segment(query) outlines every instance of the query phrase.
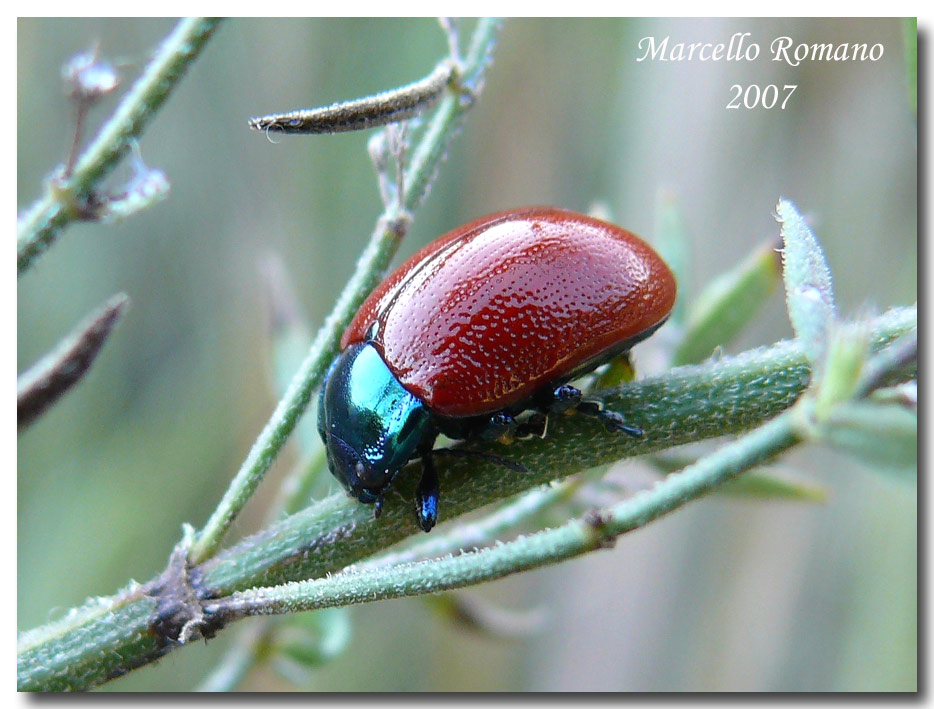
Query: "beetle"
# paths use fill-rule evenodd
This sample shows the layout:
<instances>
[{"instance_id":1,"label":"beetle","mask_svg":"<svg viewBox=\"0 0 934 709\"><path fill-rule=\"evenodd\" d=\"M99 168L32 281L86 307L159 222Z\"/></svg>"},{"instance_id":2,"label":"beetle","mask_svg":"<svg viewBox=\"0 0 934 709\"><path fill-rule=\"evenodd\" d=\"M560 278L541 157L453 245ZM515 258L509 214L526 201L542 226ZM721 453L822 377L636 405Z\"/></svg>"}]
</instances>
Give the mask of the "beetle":
<instances>
[{"instance_id":1,"label":"beetle","mask_svg":"<svg viewBox=\"0 0 934 709\"><path fill-rule=\"evenodd\" d=\"M423 470L416 494L416 519L426 533L437 523L440 494L433 449L437 437L503 439L543 432L549 414L573 411L600 419L610 429L641 437L643 432L597 402L583 400L581 391L568 383L647 338L667 320L676 299L676 282L669 268L652 248L629 231L588 216L550 206L508 210L472 221L433 241L410 257L370 294L343 334L340 352L328 371L319 396L318 429L326 448L329 469L353 498L374 506L378 518L386 490L409 460L420 457ZM533 417L520 424L516 417L530 409Z\"/></svg>"}]
</instances>

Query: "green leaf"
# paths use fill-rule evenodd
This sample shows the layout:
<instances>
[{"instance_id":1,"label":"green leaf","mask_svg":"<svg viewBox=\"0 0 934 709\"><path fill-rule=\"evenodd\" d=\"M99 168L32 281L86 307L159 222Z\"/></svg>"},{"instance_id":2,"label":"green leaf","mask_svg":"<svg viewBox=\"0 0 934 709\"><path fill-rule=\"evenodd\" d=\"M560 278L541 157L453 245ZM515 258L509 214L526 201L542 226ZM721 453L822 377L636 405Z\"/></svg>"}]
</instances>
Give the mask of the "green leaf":
<instances>
[{"instance_id":1,"label":"green leaf","mask_svg":"<svg viewBox=\"0 0 934 709\"><path fill-rule=\"evenodd\" d=\"M835 405L853 398L859 386L863 368L870 351L869 334L865 325L857 322L845 324L839 323L833 326L826 358L825 370L817 391L815 407L815 414L819 420L824 420Z\"/></svg>"},{"instance_id":2,"label":"green leaf","mask_svg":"<svg viewBox=\"0 0 934 709\"><path fill-rule=\"evenodd\" d=\"M277 628L272 643L274 649L302 666L310 668L324 664L334 659L343 653L349 644L352 634L352 624L349 616L350 612L348 608L327 608L322 610L294 614Z\"/></svg>"},{"instance_id":3,"label":"green leaf","mask_svg":"<svg viewBox=\"0 0 934 709\"><path fill-rule=\"evenodd\" d=\"M821 371L825 352L827 347L828 331L836 313L830 272L820 245L794 204L782 197L777 208L777 219L782 224L781 234L784 241L783 258L783 273L789 317L795 333L802 345L816 375Z\"/></svg>"},{"instance_id":4,"label":"green leaf","mask_svg":"<svg viewBox=\"0 0 934 709\"><path fill-rule=\"evenodd\" d=\"M917 469L917 415L910 409L898 404L882 404L869 401L857 401L838 404L822 425L815 430L816 437L835 447L851 454L873 468L903 476L915 477Z\"/></svg>"},{"instance_id":5,"label":"green leaf","mask_svg":"<svg viewBox=\"0 0 934 709\"><path fill-rule=\"evenodd\" d=\"M626 352L613 358L600 369L594 381L592 389L602 389L616 387L624 383L634 381L636 372L628 352Z\"/></svg>"},{"instance_id":6,"label":"green leaf","mask_svg":"<svg viewBox=\"0 0 934 709\"><path fill-rule=\"evenodd\" d=\"M717 492L726 496L764 500L781 500L820 503L826 502L828 496L826 488L822 485L813 481L794 477L759 471L752 471L720 486Z\"/></svg>"},{"instance_id":7,"label":"green leaf","mask_svg":"<svg viewBox=\"0 0 934 709\"><path fill-rule=\"evenodd\" d=\"M683 325L687 314L687 295L690 291L691 243L686 230L679 202L671 192L659 191L657 202L654 245L658 252L674 273L678 288L678 296L670 317L671 324Z\"/></svg>"},{"instance_id":8,"label":"green leaf","mask_svg":"<svg viewBox=\"0 0 934 709\"><path fill-rule=\"evenodd\" d=\"M709 357L717 347L729 344L756 316L777 285L780 273L780 261L773 245L764 245L751 254L748 258L734 268L718 277L707 286L693 304L688 318L687 331L675 354L674 365L697 363Z\"/></svg>"},{"instance_id":9,"label":"green leaf","mask_svg":"<svg viewBox=\"0 0 934 709\"><path fill-rule=\"evenodd\" d=\"M517 638L529 635L542 629L545 619L541 608L510 609L476 597L455 593L430 594L423 597L428 606L442 618L462 630L472 632L482 636L504 638Z\"/></svg>"}]
</instances>

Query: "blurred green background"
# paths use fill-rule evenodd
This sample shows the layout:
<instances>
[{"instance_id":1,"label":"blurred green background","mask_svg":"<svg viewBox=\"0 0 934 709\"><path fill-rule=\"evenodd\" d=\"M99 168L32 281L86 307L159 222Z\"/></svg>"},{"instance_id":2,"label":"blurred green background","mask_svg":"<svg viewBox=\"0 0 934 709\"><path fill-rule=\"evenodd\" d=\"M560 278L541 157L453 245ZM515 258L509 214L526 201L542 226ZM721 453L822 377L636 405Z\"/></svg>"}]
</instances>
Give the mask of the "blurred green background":
<instances>
[{"instance_id":1,"label":"blurred green background","mask_svg":"<svg viewBox=\"0 0 934 709\"><path fill-rule=\"evenodd\" d=\"M382 208L363 133L269 140L245 126L249 116L329 103L400 85L427 74L446 49L445 37L432 19L229 20L217 33L140 142L144 161L166 173L173 187L168 200L118 225L75 224L18 284L18 371L25 369L106 298L122 290L133 300L87 379L18 438L18 625L23 630L57 617L89 596L112 593L132 578L145 582L160 570L185 521L202 525L274 407L269 375L268 296L260 266L270 254L284 260L311 328L323 322ZM468 117L399 257L464 221L502 208L546 203L586 211L599 200L619 223L652 240L659 193L678 198L692 241L693 283L681 284L684 298L758 245L779 235L771 212L782 195L809 215L832 268L843 314L913 303L917 297L917 132L907 97L900 20L521 20L506 23L482 98ZM624 538L610 551L463 592L467 598L511 609L542 609L547 620L536 635L512 639L484 637L442 621L416 598L353 608L354 638L347 654L314 673L309 689L337 690L912 690L917 686L916 492L832 451L810 447L785 458L781 466L815 478L831 491L824 506L708 498ZM100 41L104 57L130 63L123 74L130 83L172 20L20 19L18 25L18 203L22 209L39 196L42 180L67 153L73 120L61 87L60 68L70 57ZM640 37L726 43L734 32L747 32L764 48L778 35L800 42L882 42L886 51L878 63L806 62L796 68L777 62L635 62ZM191 689L223 653L236 633L226 632L107 685L113 691ZM786 110L724 110L733 84L798 84ZM778 293L733 351L791 336ZM255 530L294 452L286 452L233 534ZM269 670L251 675L247 689L295 688ZM92 131L117 103L111 97L91 115Z\"/></svg>"}]
</instances>

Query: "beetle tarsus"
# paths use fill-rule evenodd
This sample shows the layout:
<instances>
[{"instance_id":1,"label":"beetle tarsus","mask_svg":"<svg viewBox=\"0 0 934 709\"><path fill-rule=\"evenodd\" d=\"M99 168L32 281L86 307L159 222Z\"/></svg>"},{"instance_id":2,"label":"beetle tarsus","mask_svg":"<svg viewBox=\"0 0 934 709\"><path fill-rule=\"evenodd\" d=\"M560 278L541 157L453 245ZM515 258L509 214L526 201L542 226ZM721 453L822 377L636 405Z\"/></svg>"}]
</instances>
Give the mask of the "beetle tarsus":
<instances>
[{"instance_id":1,"label":"beetle tarsus","mask_svg":"<svg viewBox=\"0 0 934 709\"><path fill-rule=\"evenodd\" d=\"M616 412L603 409L599 411L597 416L604 424L607 429L612 432L621 432L635 438L640 438L644 436L644 432L642 428L626 423L622 415Z\"/></svg>"},{"instance_id":2,"label":"beetle tarsus","mask_svg":"<svg viewBox=\"0 0 934 709\"><path fill-rule=\"evenodd\" d=\"M439 484L431 450L430 448L421 452L421 456L423 471L416 493L416 513L418 524L423 531L428 532L437 524L440 493Z\"/></svg>"},{"instance_id":3,"label":"beetle tarsus","mask_svg":"<svg viewBox=\"0 0 934 709\"><path fill-rule=\"evenodd\" d=\"M602 404L594 401L588 401L579 403L576 409L577 413L595 418L602 422L608 431L615 432L621 432L635 438L640 438L644 436L644 432L642 428L626 423L624 417L620 414L614 411L603 408Z\"/></svg>"},{"instance_id":4,"label":"beetle tarsus","mask_svg":"<svg viewBox=\"0 0 934 709\"><path fill-rule=\"evenodd\" d=\"M382 511L383 500L383 496L379 495L374 503L374 518L378 520L381 515Z\"/></svg>"}]
</instances>

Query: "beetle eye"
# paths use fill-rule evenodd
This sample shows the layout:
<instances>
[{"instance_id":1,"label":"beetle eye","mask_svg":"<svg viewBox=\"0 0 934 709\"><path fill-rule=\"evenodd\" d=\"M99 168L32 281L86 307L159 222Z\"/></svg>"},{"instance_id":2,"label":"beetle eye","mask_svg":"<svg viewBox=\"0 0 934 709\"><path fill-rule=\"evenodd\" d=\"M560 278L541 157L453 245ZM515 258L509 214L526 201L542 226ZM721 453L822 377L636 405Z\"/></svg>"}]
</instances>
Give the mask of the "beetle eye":
<instances>
[{"instance_id":1,"label":"beetle eye","mask_svg":"<svg viewBox=\"0 0 934 709\"><path fill-rule=\"evenodd\" d=\"M362 462L351 447L340 438L333 435L328 435L328 453L334 468L332 471L344 486L349 489L354 490L359 486L360 479L364 473L364 467Z\"/></svg>"},{"instance_id":2,"label":"beetle eye","mask_svg":"<svg viewBox=\"0 0 934 709\"><path fill-rule=\"evenodd\" d=\"M334 465L333 473L354 496L358 495L361 489L381 489L388 484L392 477L386 469L380 466L368 465L364 458L349 444L336 435L329 434L327 446Z\"/></svg>"}]
</instances>

